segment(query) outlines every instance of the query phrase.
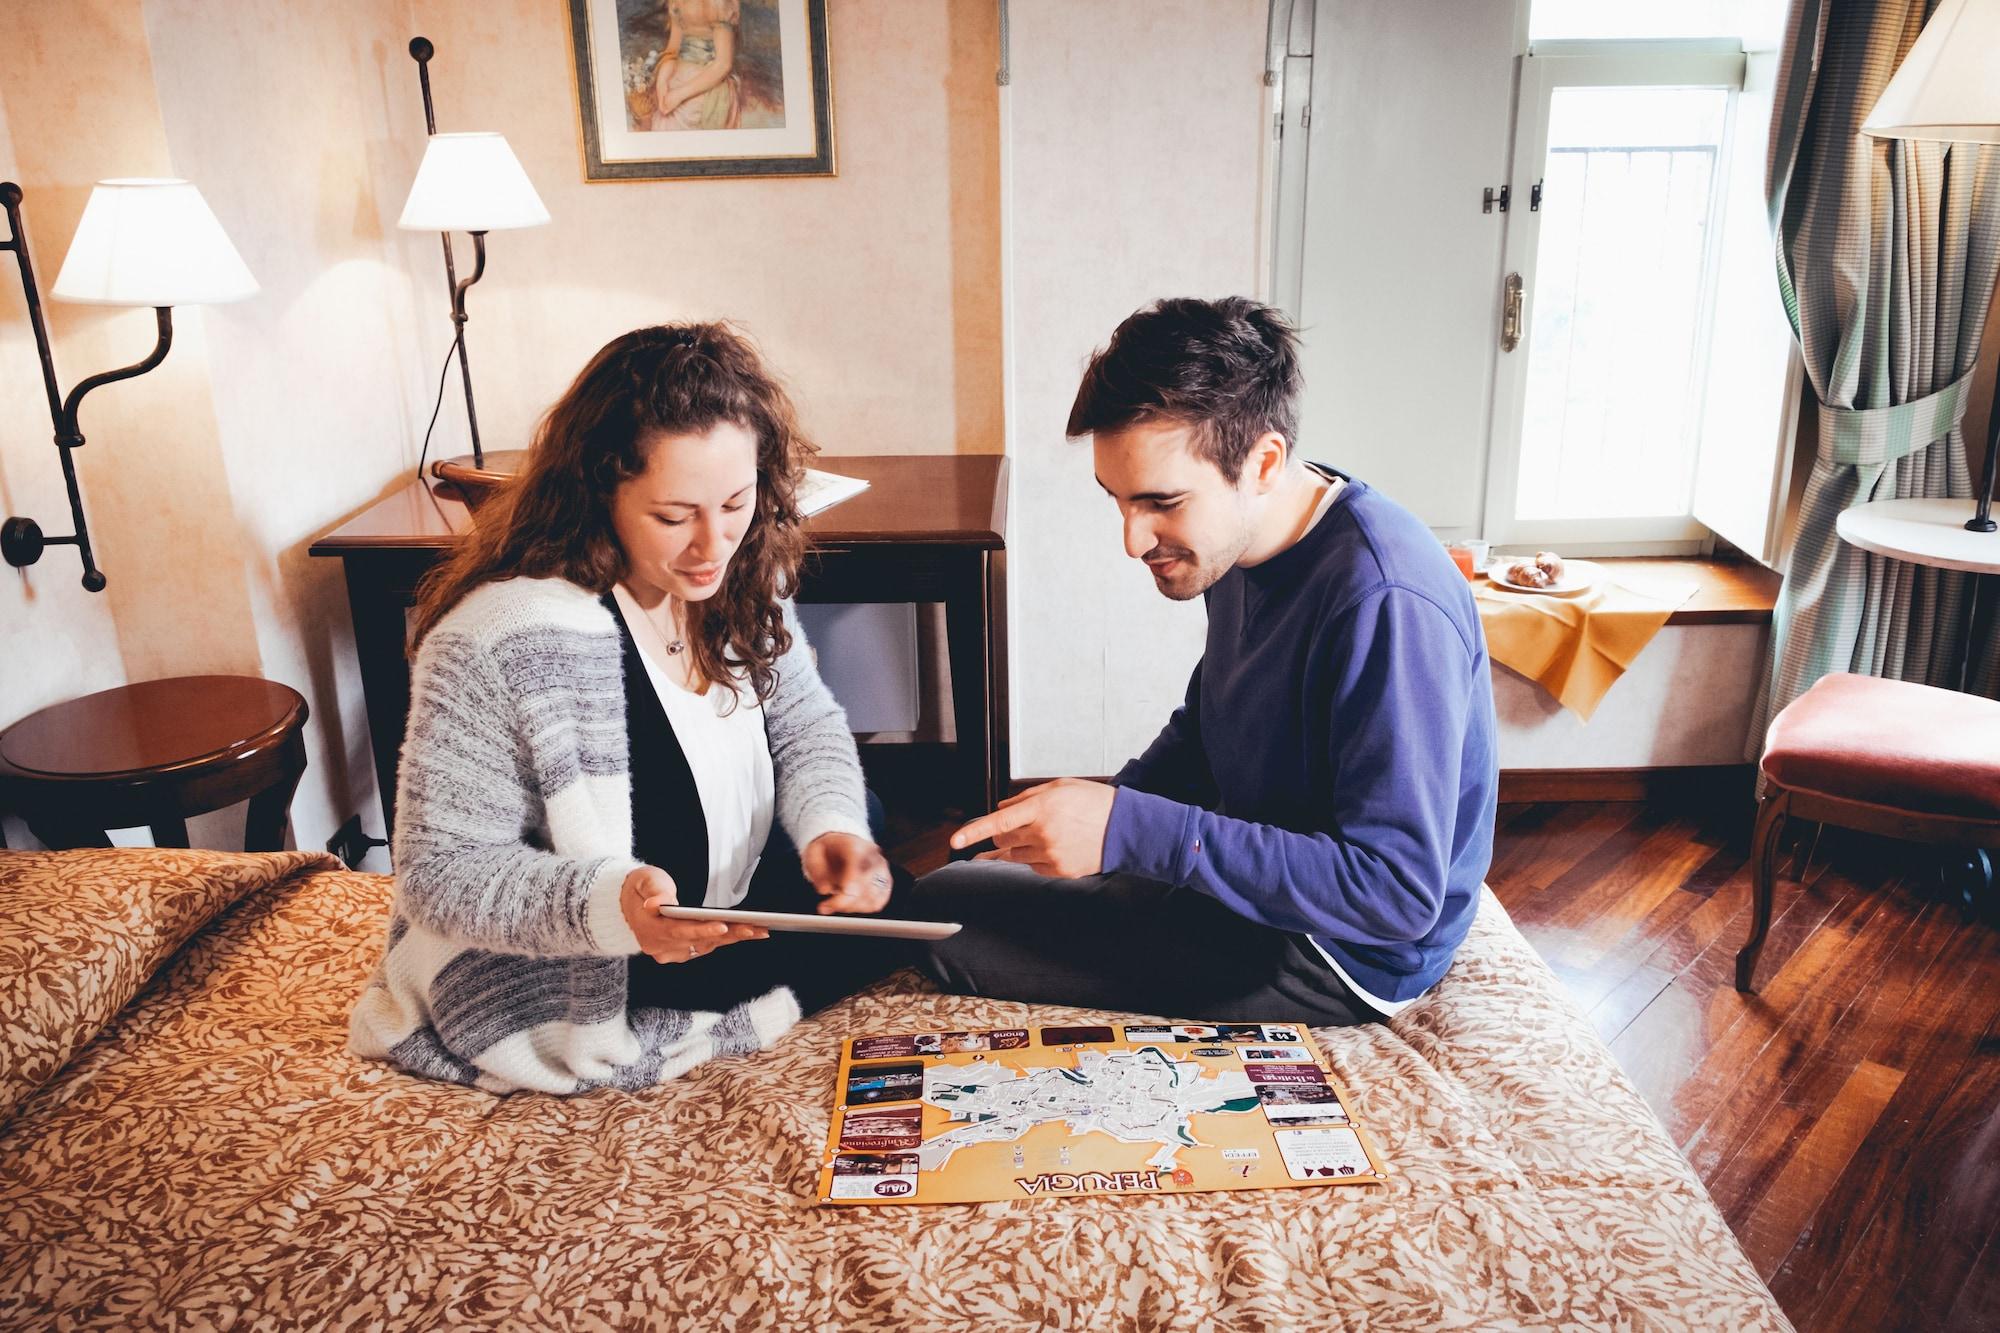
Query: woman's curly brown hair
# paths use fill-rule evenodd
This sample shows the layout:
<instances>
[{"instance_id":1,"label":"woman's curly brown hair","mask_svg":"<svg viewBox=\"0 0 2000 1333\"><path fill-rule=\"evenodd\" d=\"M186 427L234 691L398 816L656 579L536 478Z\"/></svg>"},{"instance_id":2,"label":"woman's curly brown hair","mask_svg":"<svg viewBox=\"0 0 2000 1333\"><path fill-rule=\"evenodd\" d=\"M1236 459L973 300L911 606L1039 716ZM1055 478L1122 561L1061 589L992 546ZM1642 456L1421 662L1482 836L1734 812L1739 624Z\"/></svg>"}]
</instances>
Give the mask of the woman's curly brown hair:
<instances>
[{"instance_id":1,"label":"woman's curly brown hair","mask_svg":"<svg viewBox=\"0 0 2000 1333\"><path fill-rule=\"evenodd\" d=\"M801 433L792 404L745 337L721 322L644 327L616 338L597 353L541 421L522 472L479 509L474 529L448 559L418 587L414 629L418 643L467 594L484 583L516 577L560 577L602 597L626 571L626 558L612 528L611 505L617 486L648 468L647 444L658 434L701 433L724 421L738 424L756 437L758 478L754 516L715 596L687 604L689 652L702 681L729 682L747 674L759 700L769 700L776 686L776 662L792 646L778 600L793 595L806 540L795 492L815 448Z\"/></svg>"}]
</instances>

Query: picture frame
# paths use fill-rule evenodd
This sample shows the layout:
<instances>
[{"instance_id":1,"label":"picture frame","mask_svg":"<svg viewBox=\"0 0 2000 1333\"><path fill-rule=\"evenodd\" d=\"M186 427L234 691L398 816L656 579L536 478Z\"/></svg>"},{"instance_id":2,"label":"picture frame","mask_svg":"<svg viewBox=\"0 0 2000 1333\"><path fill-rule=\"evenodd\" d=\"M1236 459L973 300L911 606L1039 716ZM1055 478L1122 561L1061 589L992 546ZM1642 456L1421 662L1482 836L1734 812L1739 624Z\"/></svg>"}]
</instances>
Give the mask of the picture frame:
<instances>
[{"instance_id":1,"label":"picture frame","mask_svg":"<svg viewBox=\"0 0 2000 1333\"><path fill-rule=\"evenodd\" d=\"M825 0L570 0L571 40L586 182L836 174Z\"/></svg>"}]
</instances>

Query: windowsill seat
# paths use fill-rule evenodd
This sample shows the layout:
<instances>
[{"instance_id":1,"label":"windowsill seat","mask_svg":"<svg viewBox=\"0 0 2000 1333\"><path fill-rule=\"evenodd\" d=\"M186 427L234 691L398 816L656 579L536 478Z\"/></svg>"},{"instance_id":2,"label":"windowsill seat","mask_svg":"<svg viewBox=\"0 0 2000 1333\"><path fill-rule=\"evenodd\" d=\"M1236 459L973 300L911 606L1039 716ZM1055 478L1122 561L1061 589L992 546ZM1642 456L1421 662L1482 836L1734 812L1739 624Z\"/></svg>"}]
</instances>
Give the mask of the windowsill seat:
<instances>
[{"instance_id":1,"label":"windowsill seat","mask_svg":"<svg viewBox=\"0 0 2000 1333\"><path fill-rule=\"evenodd\" d=\"M1629 572L1636 578L1697 582L1699 591L1668 618L1667 625L1769 624L1782 578L1776 573L1748 559L1719 557L1598 557L1593 560L1614 573Z\"/></svg>"}]
</instances>

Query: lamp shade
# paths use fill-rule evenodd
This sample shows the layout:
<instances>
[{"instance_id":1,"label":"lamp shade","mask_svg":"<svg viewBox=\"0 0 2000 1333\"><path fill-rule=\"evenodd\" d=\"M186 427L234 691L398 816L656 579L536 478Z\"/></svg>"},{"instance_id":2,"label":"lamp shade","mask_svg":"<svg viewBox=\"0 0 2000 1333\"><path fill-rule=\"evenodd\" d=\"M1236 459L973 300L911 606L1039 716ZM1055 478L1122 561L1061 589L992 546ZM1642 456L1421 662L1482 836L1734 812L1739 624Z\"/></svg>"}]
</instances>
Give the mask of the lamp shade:
<instances>
[{"instance_id":1,"label":"lamp shade","mask_svg":"<svg viewBox=\"0 0 2000 1333\"><path fill-rule=\"evenodd\" d=\"M1942 0L1860 129L1867 135L1883 138L2000 144L2000 0Z\"/></svg>"},{"instance_id":2,"label":"lamp shade","mask_svg":"<svg viewBox=\"0 0 2000 1333\"><path fill-rule=\"evenodd\" d=\"M196 187L183 179L116 179L96 183L50 295L60 301L88 304L155 307L233 302L256 294L259 286Z\"/></svg>"},{"instance_id":3,"label":"lamp shade","mask_svg":"<svg viewBox=\"0 0 2000 1333\"><path fill-rule=\"evenodd\" d=\"M487 231L547 225L551 217L503 135L493 132L440 134L432 136L398 223L401 229L435 231Z\"/></svg>"}]
</instances>

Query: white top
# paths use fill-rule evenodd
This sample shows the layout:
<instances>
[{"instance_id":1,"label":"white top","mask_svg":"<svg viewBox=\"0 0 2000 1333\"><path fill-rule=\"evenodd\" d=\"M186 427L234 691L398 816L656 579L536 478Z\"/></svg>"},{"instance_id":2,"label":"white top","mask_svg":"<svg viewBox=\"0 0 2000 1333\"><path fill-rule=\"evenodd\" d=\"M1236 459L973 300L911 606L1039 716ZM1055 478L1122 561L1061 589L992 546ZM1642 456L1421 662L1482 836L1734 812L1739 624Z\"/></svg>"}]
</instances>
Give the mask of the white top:
<instances>
[{"instance_id":1,"label":"white top","mask_svg":"<svg viewBox=\"0 0 2000 1333\"><path fill-rule=\"evenodd\" d=\"M614 597L635 641L650 682L689 764L704 811L708 845L709 877L703 896L696 899L681 885L681 906L733 907L744 900L773 825L775 800L774 775L762 706L750 689L734 692L713 684L705 696L695 694L675 683L665 671L665 647L654 625L622 585L614 585ZM648 811L633 810L635 824L646 818ZM723 711L734 700L733 711Z\"/></svg>"},{"instance_id":2,"label":"white top","mask_svg":"<svg viewBox=\"0 0 2000 1333\"><path fill-rule=\"evenodd\" d=\"M1837 519L1837 533L1843 541L1874 554L1927 566L1978 573L2000 573L2000 533L1979 533L1966 530L1963 524L1974 515L1977 502L1970 498L1916 498L1869 502L1842 510Z\"/></svg>"}]
</instances>

